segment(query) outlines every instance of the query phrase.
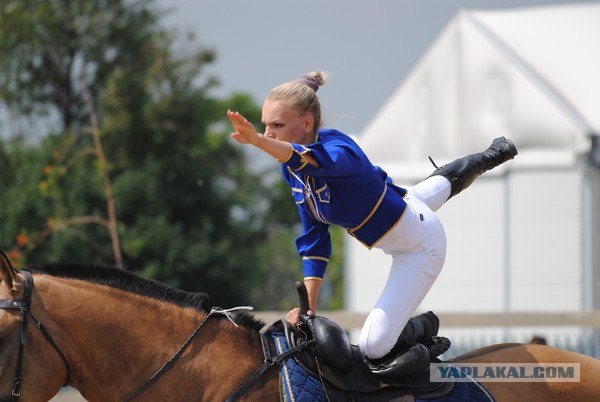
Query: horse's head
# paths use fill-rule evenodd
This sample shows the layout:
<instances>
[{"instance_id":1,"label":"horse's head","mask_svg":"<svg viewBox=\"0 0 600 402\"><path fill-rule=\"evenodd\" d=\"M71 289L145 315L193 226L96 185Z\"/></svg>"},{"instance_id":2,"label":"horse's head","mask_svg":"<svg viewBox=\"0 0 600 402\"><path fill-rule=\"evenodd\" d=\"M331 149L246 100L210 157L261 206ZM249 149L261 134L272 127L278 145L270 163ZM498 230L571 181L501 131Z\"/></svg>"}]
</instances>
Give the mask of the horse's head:
<instances>
[{"instance_id":1,"label":"horse's head","mask_svg":"<svg viewBox=\"0 0 600 402\"><path fill-rule=\"evenodd\" d=\"M22 298L23 294L23 282L22 277L13 267L7 255L0 249L0 300L18 300ZM6 361L4 356L7 349L7 341L10 335L19 328L20 318L19 310L11 309L7 301L0 310L0 345L3 345L0 349L0 369L3 369ZM2 370L2 373L4 377L4 370Z\"/></svg>"},{"instance_id":2,"label":"horse's head","mask_svg":"<svg viewBox=\"0 0 600 402\"><path fill-rule=\"evenodd\" d=\"M33 291L33 278L29 272L20 273L14 269L7 255L0 250L0 400L17 401L23 392L23 399L30 401L47 401L59 391L61 385L52 372L61 369L56 365L62 365L55 353L42 337L46 335L35 328L39 323L33 316L30 310ZM56 390L52 395L50 389Z\"/></svg>"},{"instance_id":3,"label":"horse's head","mask_svg":"<svg viewBox=\"0 0 600 402\"><path fill-rule=\"evenodd\" d=\"M0 298L3 304L0 312L0 398L4 398L9 397L14 390L14 380L18 357L17 353L20 343L20 326L21 318L19 309L14 309L10 307L11 301L21 299L23 290L21 278L13 267L7 255L0 250Z\"/></svg>"}]
</instances>

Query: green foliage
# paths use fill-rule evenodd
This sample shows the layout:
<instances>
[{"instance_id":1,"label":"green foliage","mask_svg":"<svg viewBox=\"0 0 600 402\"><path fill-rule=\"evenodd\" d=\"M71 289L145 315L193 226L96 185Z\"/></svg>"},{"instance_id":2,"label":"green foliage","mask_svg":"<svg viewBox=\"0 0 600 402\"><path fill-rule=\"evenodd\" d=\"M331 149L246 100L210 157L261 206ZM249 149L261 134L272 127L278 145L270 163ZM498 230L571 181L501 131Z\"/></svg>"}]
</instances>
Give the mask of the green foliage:
<instances>
[{"instance_id":1,"label":"green foliage","mask_svg":"<svg viewBox=\"0 0 600 402\"><path fill-rule=\"evenodd\" d=\"M5 245L13 244L17 235L27 233L29 228L35 227L44 222L49 213L49 205L43 196L40 187L40 181L43 176L43 169L46 163L46 159L42 150L36 147L27 146L21 139L14 139L8 143L1 144L0 150L0 188L3 188L0 192L0 220L2 224L0 234L0 241Z\"/></svg>"},{"instance_id":2,"label":"green foliage","mask_svg":"<svg viewBox=\"0 0 600 402\"><path fill-rule=\"evenodd\" d=\"M24 136L0 144L0 198L1 244L14 244L11 256L21 264L63 260L113 264L113 247L108 226L106 180L110 182L114 195L119 234L125 267L182 289L209 292L215 305L253 304L260 308L289 308L297 303L292 283L302 277L301 263L292 241L299 233L297 212L288 189L279 177L278 168L270 159L265 169L229 138L230 127L225 114L226 109L238 110L258 125L261 111L248 95L236 94L222 101L209 95L215 80L202 71L213 58L212 51L200 49L183 56L173 54L172 37L158 26L160 16L149 1L116 1L17 0L0 2L0 96L13 112L33 116L41 112L59 113L63 130L47 135L38 143L32 143ZM341 263L334 257L329 271L335 291L325 292L325 305L338 306ZM98 129L107 163L100 162L89 128L94 116L98 118ZM91 115L82 92L87 86L96 114ZM334 251L343 252L339 236L334 233Z\"/></svg>"},{"instance_id":3,"label":"green foliage","mask_svg":"<svg viewBox=\"0 0 600 402\"><path fill-rule=\"evenodd\" d=\"M94 96L101 94L109 78L117 71L131 73L152 68L164 47L160 44L168 40L165 32L158 28L159 14L150 7L148 1L140 0L119 1L105 0L81 1L57 0L5 0L0 3L0 69L0 93L4 101L11 107L24 113L58 111L65 129L88 121L81 91L82 82L87 85Z\"/></svg>"}]
</instances>

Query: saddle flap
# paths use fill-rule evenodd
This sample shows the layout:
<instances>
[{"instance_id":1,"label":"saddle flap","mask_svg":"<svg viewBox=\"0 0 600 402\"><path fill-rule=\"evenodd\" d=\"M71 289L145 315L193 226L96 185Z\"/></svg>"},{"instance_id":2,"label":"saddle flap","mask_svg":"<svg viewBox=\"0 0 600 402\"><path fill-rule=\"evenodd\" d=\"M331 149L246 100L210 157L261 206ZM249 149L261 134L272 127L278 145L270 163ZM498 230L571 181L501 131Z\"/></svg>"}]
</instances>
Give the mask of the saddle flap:
<instances>
[{"instance_id":1,"label":"saddle flap","mask_svg":"<svg viewBox=\"0 0 600 402\"><path fill-rule=\"evenodd\" d=\"M391 379L395 380L412 376L416 373L423 372L429 365L430 360L428 348L421 344L415 344L401 354L390 358L385 358L376 362L370 361L369 366L373 374L383 379Z\"/></svg>"},{"instance_id":2,"label":"saddle flap","mask_svg":"<svg viewBox=\"0 0 600 402\"><path fill-rule=\"evenodd\" d=\"M322 316L309 317L305 322L310 330L314 340L316 349L319 356L325 363L335 368L346 371L352 371L352 365L353 361L351 344L347 334L338 324Z\"/></svg>"}]
</instances>

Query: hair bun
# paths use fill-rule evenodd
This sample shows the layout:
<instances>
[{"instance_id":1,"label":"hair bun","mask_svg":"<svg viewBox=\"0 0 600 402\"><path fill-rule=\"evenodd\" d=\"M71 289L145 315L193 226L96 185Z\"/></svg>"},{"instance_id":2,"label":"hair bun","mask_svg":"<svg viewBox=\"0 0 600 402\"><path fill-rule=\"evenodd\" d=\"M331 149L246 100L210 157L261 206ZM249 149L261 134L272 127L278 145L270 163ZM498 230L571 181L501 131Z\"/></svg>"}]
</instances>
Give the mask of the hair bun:
<instances>
[{"instance_id":1,"label":"hair bun","mask_svg":"<svg viewBox=\"0 0 600 402\"><path fill-rule=\"evenodd\" d=\"M324 85L325 81L325 77L323 73L319 72L311 72L311 73L300 75L296 80L296 81L304 84L310 87L313 91L317 92L320 86Z\"/></svg>"}]
</instances>

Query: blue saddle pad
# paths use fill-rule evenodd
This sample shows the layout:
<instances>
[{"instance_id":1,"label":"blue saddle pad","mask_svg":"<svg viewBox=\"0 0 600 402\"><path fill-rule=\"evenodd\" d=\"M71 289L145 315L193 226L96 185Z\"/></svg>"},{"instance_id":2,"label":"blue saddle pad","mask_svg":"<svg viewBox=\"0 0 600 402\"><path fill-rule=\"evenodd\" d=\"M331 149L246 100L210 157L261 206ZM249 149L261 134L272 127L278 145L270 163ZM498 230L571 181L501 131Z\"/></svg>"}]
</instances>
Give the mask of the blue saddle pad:
<instances>
[{"instance_id":1,"label":"blue saddle pad","mask_svg":"<svg viewBox=\"0 0 600 402\"><path fill-rule=\"evenodd\" d=\"M305 402L324 402L328 401L325 389L319 378L316 378L306 371L294 358L290 356L283 361L280 368L280 383L282 400L286 401ZM415 402L496 402L492 395L488 393L480 383L472 382L456 382L451 393L441 398L425 400L426 399L416 399ZM275 332L271 334L275 345L277 354L281 354L289 349L285 335L283 333Z\"/></svg>"},{"instance_id":2,"label":"blue saddle pad","mask_svg":"<svg viewBox=\"0 0 600 402\"><path fill-rule=\"evenodd\" d=\"M325 402L328 400L322 382L307 372L302 366L297 363L293 357L289 357L282 362L280 372L280 377L281 389L284 401L307 402ZM272 336L275 344L277 355L289 349L285 335L282 333L273 333Z\"/></svg>"},{"instance_id":3,"label":"blue saddle pad","mask_svg":"<svg viewBox=\"0 0 600 402\"><path fill-rule=\"evenodd\" d=\"M416 399L415 402L495 402L494 397L486 391L482 384L474 382L456 382L452 391L443 397L435 399Z\"/></svg>"}]
</instances>

